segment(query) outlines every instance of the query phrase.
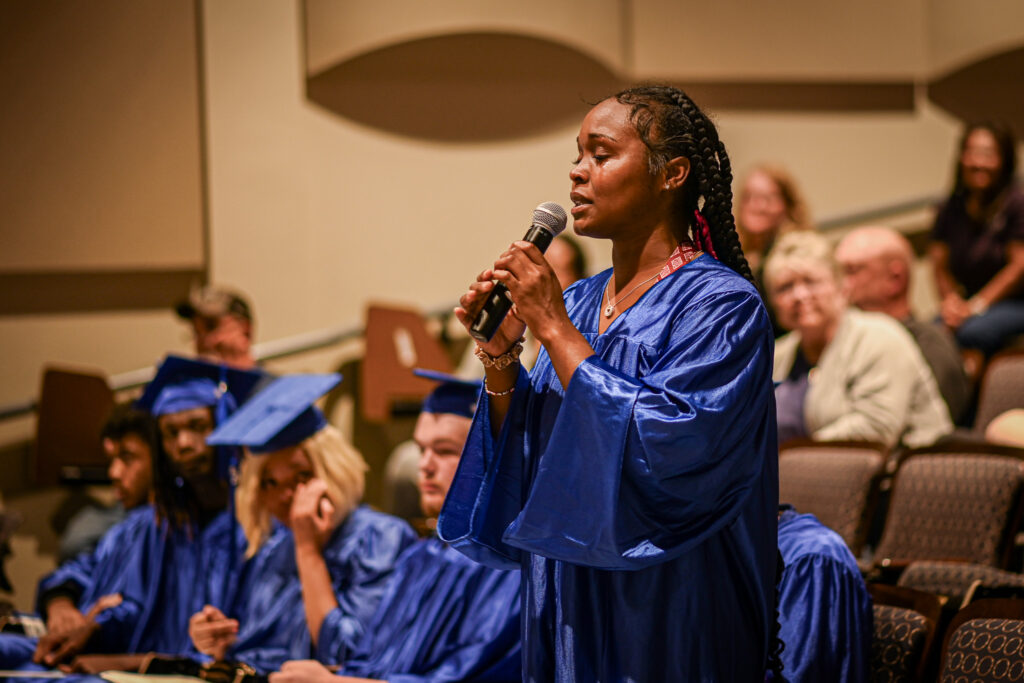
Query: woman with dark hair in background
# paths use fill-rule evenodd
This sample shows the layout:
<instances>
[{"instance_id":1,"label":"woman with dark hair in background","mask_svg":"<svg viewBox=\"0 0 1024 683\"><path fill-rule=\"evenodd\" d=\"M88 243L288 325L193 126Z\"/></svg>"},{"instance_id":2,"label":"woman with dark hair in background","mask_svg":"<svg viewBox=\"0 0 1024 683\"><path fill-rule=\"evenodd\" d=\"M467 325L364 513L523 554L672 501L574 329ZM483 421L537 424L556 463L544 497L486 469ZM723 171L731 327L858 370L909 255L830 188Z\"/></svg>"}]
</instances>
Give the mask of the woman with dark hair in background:
<instances>
[{"instance_id":1,"label":"woman with dark hair in background","mask_svg":"<svg viewBox=\"0 0 1024 683\"><path fill-rule=\"evenodd\" d=\"M939 211L932 232L929 250L941 299L941 318L954 331L960 347L980 350L987 355L995 353L1013 336L1024 332L1024 208L1024 194L1014 182L1016 163L1016 142L1010 130L1001 123L984 122L969 125L961 141L952 194Z\"/></svg>"},{"instance_id":2,"label":"woman with dark hair in background","mask_svg":"<svg viewBox=\"0 0 1024 683\"><path fill-rule=\"evenodd\" d=\"M575 233L584 237L611 239L613 268L569 287L564 293L544 256L530 242L515 242L464 294L455 313L468 328L497 280L508 286L515 306L493 338L477 348L486 372L485 391L439 523L439 534L471 557L495 566L520 567L523 573L523 641L525 681L597 680L763 680L773 642L776 560L777 452L771 376L773 334L736 234L732 215L730 162L712 122L681 90L653 85L626 90L595 105L582 122L570 175ZM519 340L527 326L545 347L531 372L518 363Z\"/></svg>"}]
</instances>

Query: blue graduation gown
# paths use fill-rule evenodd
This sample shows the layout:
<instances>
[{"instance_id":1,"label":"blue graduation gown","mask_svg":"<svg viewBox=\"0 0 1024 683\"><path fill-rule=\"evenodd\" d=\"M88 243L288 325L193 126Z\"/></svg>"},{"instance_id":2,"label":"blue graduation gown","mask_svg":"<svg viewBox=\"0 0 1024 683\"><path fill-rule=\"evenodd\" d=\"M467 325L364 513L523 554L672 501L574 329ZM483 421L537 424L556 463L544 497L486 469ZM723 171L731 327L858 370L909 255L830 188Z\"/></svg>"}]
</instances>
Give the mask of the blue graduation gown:
<instances>
[{"instance_id":1,"label":"blue graduation gown","mask_svg":"<svg viewBox=\"0 0 1024 683\"><path fill-rule=\"evenodd\" d=\"M755 287L706 254L661 281L599 335L597 322L611 270L573 285L564 293L568 315L596 352L579 366L564 391L545 351L531 374L521 369L510 410L497 440L492 439L487 399L483 397L438 526L440 535L473 558L499 566L520 566L524 575L523 641L526 681L618 681L622 680L751 681L763 678L773 626L777 523L777 440L772 382L773 338L767 314Z\"/></svg>"},{"instance_id":2,"label":"blue graduation gown","mask_svg":"<svg viewBox=\"0 0 1024 683\"><path fill-rule=\"evenodd\" d=\"M189 651L188 619L203 606L203 587L207 582L222 581L221 571L237 571L238 561L228 566L218 566L214 559L222 556L220 549L228 547L238 528L234 518L226 511L216 515L203 529L171 529L167 524L154 521L147 529L146 536L134 555L129 582L133 598L143 605L142 614L132 629L132 633L121 652L158 652L168 654L181 654Z\"/></svg>"},{"instance_id":3,"label":"blue graduation gown","mask_svg":"<svg viewBox=\"0 0 1024 683\"><path fill-rule=\"evenodd\" d=\"M227 654L228 659L246 662L261 672L277 671L289 659L309 659L313 653L312 642L307 624L295 556L294 536L287 528L277 524L273 532L254 557L244 564L239 590L233 605L223 611L240 622L237 640ZM360 507L351 513L333 533L325 545L323 553L339 607L331 611L325 620L319 638L328 637L345 655L362 637L366 625L376 610L400 554L417 539L410 526L398 518Z\"/></svg>"},{"instance_id":4,"label":"blue graduation gown","mask_svg":"<svg viewBox=\"0 0 1024 683\"><path fill-rule=\"evenodd\" d=\"M45 592L69 584L79 593L77 604L80 610L87 612L100 597L117 593L127 593L129 573L126 569L130 564L131 558L153 517L152 506L144 505L130 511L124 520L113 527L106 533L92 552L82 554L63 564L41 580L38 588L36 610L43 616L43 605L37 601ZM126 630L125 625L133 624L141 612L141 605L130 599L124 599L121 604L103 611L96 618L101 627L95 641L96 651L114 651L129 637L130 629ZM30 661L38 639L3 633L0 637L0 668L17 668Z\"/></svg>"},{"instance_id":5,"label":"blue graduation gown","mask_svg":"<svg viewBox=\"0 0 1024 683\"><path fill-rule=\"evenodd\" d=\"M778 520L778 545L786 566L780 581L780 636L785 644L782 656L785 678L793 683L832 681L839 683L861 683L867 680L873 617L871 600L854 558L840 536L820 523L812 514L800 514L788 506Z\"/></svg>"},{"instance_id":6,"label":"blue graduation gown","mask_svg":"<svg viewBox=\"0 0 1024 683\"><path fill-rule=\"evenodd\" d=\"M334 641L323 630L317 650L318 658L328 664L343 663L343 675L386 679L392 683L466 681L521 681L520 618L520 572L493 569L475 563L435 538L418 543L403 554L377 611L359 645L347 660L340 656Z\"/></svg>"},{"instance_id":7,"label":"blue graduation gown","mask_svg":"<svg viewBox=\"0 0 1024 683\"><path fill-rule=\"evenodd\" d=\"M102 612L101 645L92 651L121 653L154 652L183 655L189 651L188 618L203 606L203 582L227 584L219 572L239 572L240 564L237 559L225 558L221 549L230 547L231 535L238 534L238 525L228 512L219 513L203 528L171 529L167 523L158 521L152 509L147 507L148 514L139 514L137 532L128 543L124 538L117 540L118 566L116 585L119 590L95 592L96 597L118 591L124 599L120 607ZM18 668L28 671L42 668L27 661ZM69 679L81 683L98 679L76 676Z\"/></svg>"}]
</instances>

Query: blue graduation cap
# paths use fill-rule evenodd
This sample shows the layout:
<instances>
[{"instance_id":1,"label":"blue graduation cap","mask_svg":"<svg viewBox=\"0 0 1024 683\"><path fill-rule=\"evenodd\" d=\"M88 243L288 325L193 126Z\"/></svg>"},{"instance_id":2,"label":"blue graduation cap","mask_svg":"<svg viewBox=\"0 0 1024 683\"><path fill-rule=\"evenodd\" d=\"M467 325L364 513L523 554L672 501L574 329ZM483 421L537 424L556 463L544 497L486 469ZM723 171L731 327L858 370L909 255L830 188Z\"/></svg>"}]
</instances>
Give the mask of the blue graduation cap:
<instances>
[{"instance_id":1,"label":"blue graduation cap","mask_svg":"<svg viewBox=\"0 0 1024 683\"><path fill-rule=\"evenodd\" d=\"M254 453L268 453L297 445L327 425L327 421L322 412L312 404L341 381L340 373L317 375L292 375L278 378L257 394L207 437L207 444L244 446Z\"/></svg>"},{"instance_id":2,"label":"blue graduation cap","mask_svg":"<svg viewBox=\"0 0 1024 683\"><path fill-rule=\"evenodd\" d=\"M156 417L201 407L224 407L215 416L219 421L249 397L253 390L265 375L260 371L247 371L201 360L173 355L168 355L160 365L155 377L147 386L142 396L136 403L136 407L149 412Z\"/></svg>"},{"instance_id":3,"label":"blue graduation cap","mask_svg":"<svg viewBox=\"0 0 1024 683\"><path fill-rule=\"evenodd\" d=\"M424 400L422 411L435 414L449 413L472 418L475 411L482 383L480 380L466 380L450 374L416 367L412 372L417 376L439 382L439 384Z\"/></svg>"}]
</instances>

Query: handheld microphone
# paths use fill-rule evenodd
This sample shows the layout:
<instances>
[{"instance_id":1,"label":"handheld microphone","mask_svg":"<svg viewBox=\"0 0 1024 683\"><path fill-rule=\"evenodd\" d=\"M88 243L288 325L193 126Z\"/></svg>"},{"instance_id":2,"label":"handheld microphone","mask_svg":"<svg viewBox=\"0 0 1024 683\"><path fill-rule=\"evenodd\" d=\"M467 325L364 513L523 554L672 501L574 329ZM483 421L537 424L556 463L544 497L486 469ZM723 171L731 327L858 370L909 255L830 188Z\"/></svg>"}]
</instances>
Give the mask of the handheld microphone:
<instances>
[{"instance_id":1,"label":"handheld microphone","mask_svg":"<svg viewBox=\"0 0 1024 683\"><path fill-rule=\"evenodd\" d=\"M488 342L494 335L512 306L507 287L499 282L493 289L483 307L477 315L470 328L470 335L479 342ZM567 220L567 214L561 206L554 202L544 202L533 211L532 223L523 240L532 243L543 253L555 237L564 230Z\"/></svg>"}]
</instances>

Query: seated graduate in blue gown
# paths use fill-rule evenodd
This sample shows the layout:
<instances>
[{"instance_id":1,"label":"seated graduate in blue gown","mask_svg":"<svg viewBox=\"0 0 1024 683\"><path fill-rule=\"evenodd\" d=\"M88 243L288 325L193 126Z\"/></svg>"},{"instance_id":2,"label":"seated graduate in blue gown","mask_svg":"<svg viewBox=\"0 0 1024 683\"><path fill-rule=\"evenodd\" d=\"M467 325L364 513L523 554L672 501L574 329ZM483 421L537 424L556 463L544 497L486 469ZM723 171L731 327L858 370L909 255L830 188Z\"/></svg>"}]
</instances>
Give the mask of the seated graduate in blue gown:
<instances>
[{"instance_id":1,"label":"seated graduate in blue gown","mask_svg":"<svg viewBox=\"0 0 1024 683\"><path fill-rule=\"evenodd\" d=\"M43 654L50 654L55 662L63 659L66 652L80 651L88 642L95 650L110 647L119 640L113 625L127 618L121 612L134 610L137 606L119 599L125 574L123 570L144 527L154 515L149 500L151 492L153 452L158 448L156 423L147 412L136 410L129 403L116 406L101 432L103 449L110 460L108 472L118 499L128 516L105 533L97 547L66 562L41 580L37 594L36 611L44 621L52 648L40 650L40 662ZM34 658L38 644L37 638L6 633L0 635L0 670L20 667Z\"/></svg>"},{"instance_id":2,"label":"seated graduate in blue gown","mask_svg":"<svg viewBox=\"0 0 1024 683\"><path fill-rule=\"evenodd\" d=\"M288 661L280 673L270 674L271 683L310 682L342 683L347 680L384 679L391 682L498 681L521 681L519 572L491 569L473 562L433 536L404 551L382 601L359 645L349 654L343 633L329 634L323 629L317 651L319 661ZM479 383L463 383L444 376L444 382L427 398L413 435L421 450L418 485L423 512L429 519L437 516L457 466L479 390ZM333 675L323 664L340 665L340 675Z\"/></svg>"},{"instance_id":3,"label":"seated graduate in blue gown","mask_svg":"<svg viewBox=\"0 0 1024 683\"><path fill-rule=\"evenodd\" d=\"M114 669L134 671L150 652L181 653L188 649L188 617L202 607L202 592L195 588L215 575L229 586L241 563L224 564L216 549L235 545L240 560L242 547L233 514L224 510L228 499L227 475L233 455L228 449L213 449L205 440L218 422L223 420L250 395L263 373L244 371L192 359L168 355L135 405L156 417L161 444L154 454L153 481L155 513L147 516L122 568L122 602L136 607L131 611L123 611L107 625L117 635L106 640L100 654L80 654L70 661L45 661L72 672L91 673ZM90 645L81 652L96 652ZM48 636L40 640L41 649Z\"/></svg>"},{"instance_id":4,"label":"seated graduate in blue gown","mask_svg":"<svg viewBox=\"0 0 1024 683\"><path fill-rule=\"evenodd\" d=\"M873 619L872 602L853 555L839 535L823 525L812 514L800 514L790 506L780 506L778 525L778 543L785 566L780 582L780 635L784 645L782 656L784 677L792 683L813 683L821 681L840 683L861 683L867 680Z\"/></svg>"},{"instance_id":5,"label":"seated graduate in blue gown","mask_svg":"<svg viewBox=\"0 0 1024 683\"><path fill-rule=\"evenodd\" d=\"M244 662L259 672L275 671L288 659L309 658L325 633L343 656L359 641L380 600L399 554L417 539L406 521L359 506L364 489L366 465L362 457L312 403L338 383L340 375L289 375L275 380L215 430L206 441L213 445L246 446L237 493L237 514L248 545L238 590L229 603L218 605L219 581L206 588L210 602L190 618L189 631L194 647L208 659Z\"/></svg>"},{"instance_id":6,"label":"seated graduate in blue gown","mask_svg":"<svg viewBox=\"0 0 1024 683\"><path fill-rule=\"evenodd\" d=\"M666 85L631 88L596 104L585 117L576 141L578 156L569 174L575 234L611 240L612 269L562 290L538 247L526 241L513 243L461 298L455 315L469 329L498 281L506 286L515 306L492 338L478 342L488 393L481 402L459 468L439 521L440 536L479 561L522 570L524 675L527 681L756 681L764 677L775 642L777 451L772 381L773 339L770 322L739 244L732 215L730 162L713 124L684 92ZM519 340L527 327L545 348L529 373L518 364Z\"/></svg>"}]
</instances>

